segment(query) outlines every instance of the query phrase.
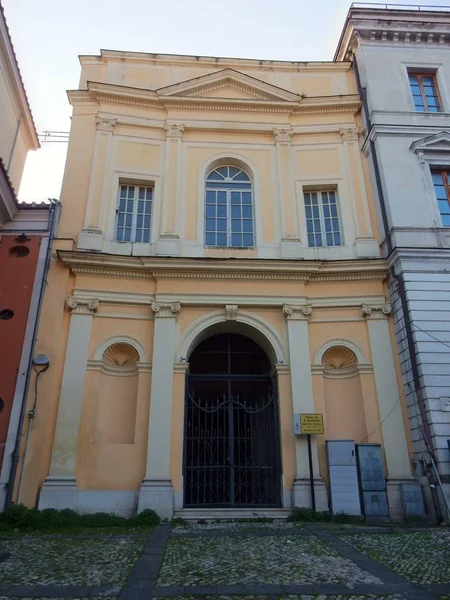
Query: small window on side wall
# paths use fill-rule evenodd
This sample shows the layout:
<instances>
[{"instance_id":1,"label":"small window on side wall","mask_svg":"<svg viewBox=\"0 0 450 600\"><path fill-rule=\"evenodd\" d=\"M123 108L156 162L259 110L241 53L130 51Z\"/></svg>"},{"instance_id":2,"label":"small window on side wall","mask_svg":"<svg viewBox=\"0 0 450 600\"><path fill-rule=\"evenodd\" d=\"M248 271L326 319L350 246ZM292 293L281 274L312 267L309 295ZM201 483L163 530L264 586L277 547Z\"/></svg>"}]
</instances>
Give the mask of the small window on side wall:
<instances>
[{"instance_id":1,"label":"small window on side wall","mask_svg":"<svg viewBox=\"0 0 450 600\"><path fill-rule=\"evenodd\" d=\"M442 223L443 227L450 227L450 169L445 170L441 169L432 170L432 179Z\"/></svg>"},{"instance_id":2,"label":"small window on side wall","mask_svg":"<svg viewBox=\"0 0 450 600\"><path fill-rule=\"evenodd\" d=\"M414 103L415 110L418 112L442 112L442 103L440 97L437 83L435 73L431 72L425 72L421 73L408 70L409 83Z\"/></svg>"},{"instance_id":3,"label":"small window on side wall","mask_svg":"<svg viewBox=\"0 0 450 600\"><path fill-rule=\"evenodd\" d=\"M134 184L125 184L121 183L119 187L119 194L116 212L116 241L121 242L129 242L134 243L139 242L146 243L150 242L151 221L153 198L153 187Z\"/></svg>"},{"instance_id":4,"label":"small window on side wall","mask_svg":"<svg viewBox=\"0 0 450 600\"><path fill-rule=\"evenodd\" d=\"M304 191L305 208L308 242L309 247L330 247L342 245L342 235L338 207L337 190Z\"/></svg>"}]
</instances>

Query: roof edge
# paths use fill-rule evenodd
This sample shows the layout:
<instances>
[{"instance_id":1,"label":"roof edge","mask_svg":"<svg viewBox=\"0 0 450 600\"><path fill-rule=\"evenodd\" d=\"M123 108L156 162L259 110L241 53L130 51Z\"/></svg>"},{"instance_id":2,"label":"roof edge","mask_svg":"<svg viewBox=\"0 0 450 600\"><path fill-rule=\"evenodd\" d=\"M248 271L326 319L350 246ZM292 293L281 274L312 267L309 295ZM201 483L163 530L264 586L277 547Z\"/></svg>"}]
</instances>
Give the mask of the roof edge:
<instances>
[{"instance_id":1,"label":"roof edge","mask_svg":"<svg viewBox=\"0 0 450 600\"><path fill-rule=\"evenodd\" d=\"M40 144L29 100L27 94L17 58L7 22L4 9L0 0L0 34L6 45L11 65L16 81L23 110L27 117L26 121L28 126L30 137L33 143L35 150L40 148Z\"/></svg>"}]
</instances>

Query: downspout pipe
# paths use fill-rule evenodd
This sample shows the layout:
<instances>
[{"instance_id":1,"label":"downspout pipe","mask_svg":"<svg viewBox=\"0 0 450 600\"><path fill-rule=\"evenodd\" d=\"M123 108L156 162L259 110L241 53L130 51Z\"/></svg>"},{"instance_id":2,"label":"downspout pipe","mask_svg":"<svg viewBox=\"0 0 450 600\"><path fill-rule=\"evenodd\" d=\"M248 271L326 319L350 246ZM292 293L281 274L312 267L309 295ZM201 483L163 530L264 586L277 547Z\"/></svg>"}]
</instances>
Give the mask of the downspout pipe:
<instances>
[{"instance_id":1,"label":"downspout pipe","mask_svg":"<svg viewBox=\"0 0 450 600\"><path fill-rule=\"evenodd\" d=\"M14 489L14 484L18 466L20 454L20 445L25 417L26 401L30 384L34 353L43 301L46 286L46 282L50 265L51 253L52 248L55 237L61 204L58 200L52 200L51 203L48 224L49 238L46 252L45 263L39 297L37 310L32 339L24 389L21 405L20 417L14 449L11 456L11 468L8 480L4 511L8 509L12 502L12 498Z\"/></svg>"},{"instance_id":2,"label":"downspout pipe","mask_svg":"<svg viewBox=\"0 0 450 600\"><path fill-rule=\"evenodd\" d=\"M424 404L424 400L421 387L413 331L403 275L395 272L394 266L390 266L391 277L397 282L402 309L413 377L414 389L425 434L428 439L431 449L431 430ZM366 121L367 137L369 142L373 165L376 186L379 199L381 216L385 237L387 252L387 259L391 256L393 249L391 231L381 179L379 165L375 143L371 138L372 130L372 124L367 99L367 89L361 85L360 76L356 56L354 53L353 58L353 63L358 90L363 106L364 116Z\"/></svg>"}]
</instances>

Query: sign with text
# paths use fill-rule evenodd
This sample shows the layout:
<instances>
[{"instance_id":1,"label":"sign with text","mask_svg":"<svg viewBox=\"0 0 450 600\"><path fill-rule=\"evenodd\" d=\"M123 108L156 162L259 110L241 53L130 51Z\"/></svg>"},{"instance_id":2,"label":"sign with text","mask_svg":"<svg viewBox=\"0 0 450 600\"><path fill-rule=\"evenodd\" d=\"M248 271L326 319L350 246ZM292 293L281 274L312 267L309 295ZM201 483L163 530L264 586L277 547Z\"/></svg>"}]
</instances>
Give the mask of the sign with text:
<instances>
[{"instance_id":1,"label":"sign with text","mask_svg":"<svg viewBox=\"0 0 450 600\"><path fill-rule=\"evenodd\" d=\"M301 434L324 434L323 414L300 414L300 422Z\"/></svg>"}]
</instances>

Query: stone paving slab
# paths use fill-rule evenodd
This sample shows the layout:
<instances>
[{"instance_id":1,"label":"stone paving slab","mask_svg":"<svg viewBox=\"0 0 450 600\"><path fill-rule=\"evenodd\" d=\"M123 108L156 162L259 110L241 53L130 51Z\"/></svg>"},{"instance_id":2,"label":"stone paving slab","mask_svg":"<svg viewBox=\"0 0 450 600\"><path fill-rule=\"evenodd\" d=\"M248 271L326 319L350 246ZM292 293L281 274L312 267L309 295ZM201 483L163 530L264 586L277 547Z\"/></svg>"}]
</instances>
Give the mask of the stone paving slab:
<instances>
[{"instance_id":1,"label":"stone paving slab","mask_svg":"<svg viewBox=\"0 0 450 600\"><path fill-rule=\"evenodd\" d=\"M157 582L157 586L189 586L247 584L265 584L280 585L284 584L361 583L373 585L381 584L381 580L361 569L314 536L279 536L265 537L255 536L250 533L246 536L236 537L224 535L219 538L178 538L174 535L169 541Z\"/></svg>"},{"instance_id":2,"label":"stone paving slab","mask_svg":"<svg viewBox=\"0 0 450 600\"><path fill-rule=\"evenodd\" d=\"M107 538L78 539L74 538L54 539L30 537L14 538L0 541L0 551L11 554L6 560L0 563L0 584L22 586L90 586L124 584L134 564L141 553L146 540L123 536L112 541Z\"/></svg>"},{"instance_id":3,"label":"stone paving slab","mask_svg":"<svg viewBox=\"0 0 450 600\"><path fill-rule=\"evenodd\" d=\"M440 530L433 530L429 532L415 532L408 535L396 533L388 534L384 536L375 536L363 534L347 536L339 533L340 538L350 544L358 551L364 554L398 574L409 582L417 584L450 584L450 531Z\"/></svg>"},{"instance_id":4,"label":"stone paving slab","mask_svg":"<svg viewBox=\"0 0 450 600\"><path fill-rule=\"evenodd\" d=\"M403 600L403 597L398 595L375 595L371 594L360 596L362 595L355 595L350 592L349 594L341 595L308 594L297 595L293 594L285 595L277 595L275 600ZM218 595L202 596L202 600L274 600L274 596L264 595L247 595L243 596L223 595ZM178 595L173 597L174 600L197 600L195 595ZM163 600L163 597L153 596L153 600Z\"/></svg>"}]
</instances>

